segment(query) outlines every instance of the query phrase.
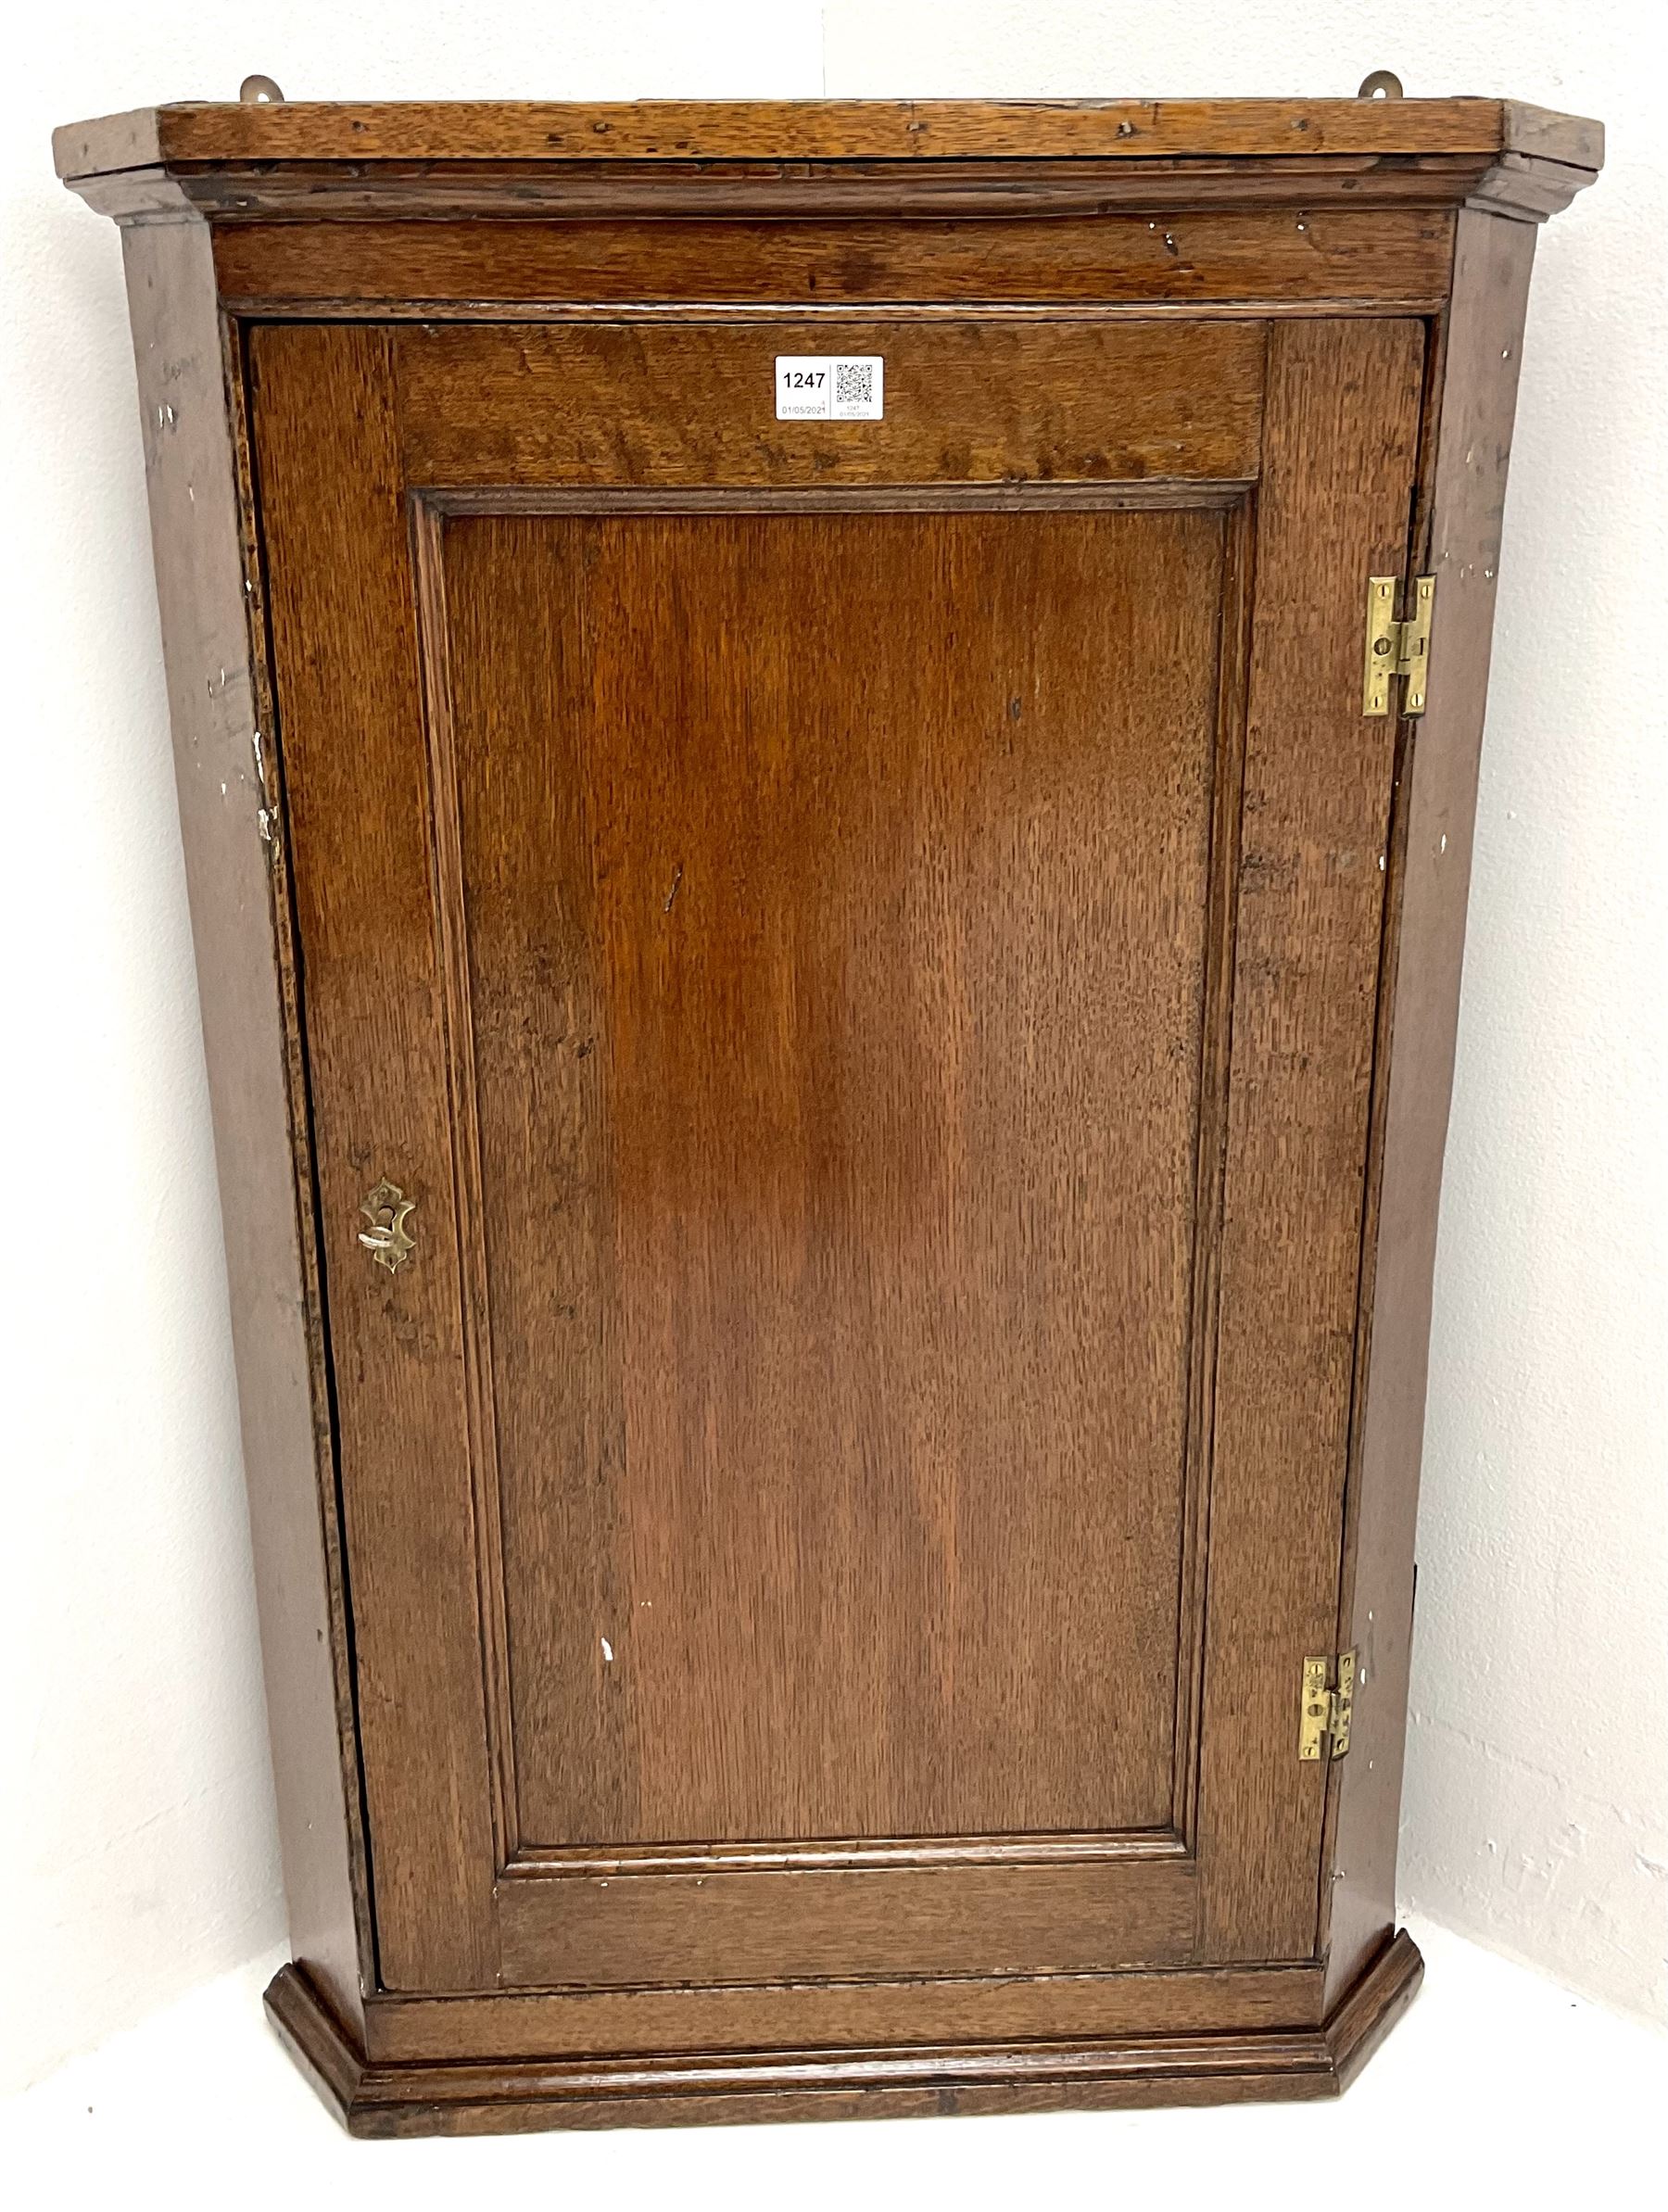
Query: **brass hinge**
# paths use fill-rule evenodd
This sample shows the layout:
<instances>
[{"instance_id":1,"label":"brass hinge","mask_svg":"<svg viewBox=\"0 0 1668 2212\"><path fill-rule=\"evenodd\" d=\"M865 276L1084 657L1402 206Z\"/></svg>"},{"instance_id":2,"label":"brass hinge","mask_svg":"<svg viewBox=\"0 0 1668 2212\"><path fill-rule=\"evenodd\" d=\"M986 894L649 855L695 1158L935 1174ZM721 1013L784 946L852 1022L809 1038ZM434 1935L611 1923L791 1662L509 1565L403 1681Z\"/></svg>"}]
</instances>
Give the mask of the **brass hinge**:
<instances>
[{"instance_id":1,"label":"brass hinge","mask_svg":"<svg viewBox=\"0 0 1668 2212\"><path fill-rule=\"evenodd\" d=\"M1392 676L1406 678L1402 712L1409 716L1422 714L1426 704L1431 624L1435 583L1434 575L1415 579L1411 611L1404 619L1396 617L1396 578L1385 576L1370 577L1368 593L1362 712L1367 715L1385 715L1389 711Z\"/></svg>"},{"instance_id":2,"label":"brass hinge","mask_svg":"<svg viewBox=\"0 0 1668 2212\"><path fill-rule=\"evenodd\" d=\"M1342 1759L1348 1751L1357 1668L1357 1651L1352 1649L1338 1654L1335 1661L1335 1684L1329 1685L1329 1676L1333 1673L1334 1662L1324 1656L1306 1658L1303 1666L1298 1756L1301 1762L1320 1762L1326 1754L1323 1747L1330 1745L1330 1758Z\"/></svg>"}]
</instances>

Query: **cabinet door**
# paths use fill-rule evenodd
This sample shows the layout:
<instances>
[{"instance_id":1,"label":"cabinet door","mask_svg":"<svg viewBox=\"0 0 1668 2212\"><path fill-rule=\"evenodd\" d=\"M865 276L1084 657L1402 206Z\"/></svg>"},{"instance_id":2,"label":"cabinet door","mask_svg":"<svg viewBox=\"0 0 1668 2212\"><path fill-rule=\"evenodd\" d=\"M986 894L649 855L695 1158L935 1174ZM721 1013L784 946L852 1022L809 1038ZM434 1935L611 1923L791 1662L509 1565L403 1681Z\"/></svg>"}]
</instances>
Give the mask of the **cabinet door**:
<instances>
[{"instance_id":1,"label":"cabinet door","mask_svg":"<svg viewBox=\"0 0 1668 2212\"><path fill-rule=\"evenodd\" d=\"M1360 714L1365 579L1404 567L1424 340L1415 322L967 317L264 327L250 350L265 550L380 1972L388 1989L431 1991L1060 1974L1313 1956L1327 1770L1295 1756L1301 1661L1334 1646L1395 723ZM776 356L882 356L879 419L777 421ZM381 1182L409 1200L410 1258L364 1243Z\"/></svg>"}]
</instances>

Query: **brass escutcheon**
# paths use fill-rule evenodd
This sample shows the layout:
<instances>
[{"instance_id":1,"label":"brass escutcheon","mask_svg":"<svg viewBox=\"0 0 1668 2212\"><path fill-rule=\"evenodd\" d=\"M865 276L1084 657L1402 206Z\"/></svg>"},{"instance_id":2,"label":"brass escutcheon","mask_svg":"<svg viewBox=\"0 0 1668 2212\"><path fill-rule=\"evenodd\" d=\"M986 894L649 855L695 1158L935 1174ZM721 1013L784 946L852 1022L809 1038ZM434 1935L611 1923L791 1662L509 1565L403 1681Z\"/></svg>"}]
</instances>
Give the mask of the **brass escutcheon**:
<instances>
[{"instance_id":1,"label":"brass escutcheon","mask_svg":"<svg viewBox=\"0 0 1668 2212\"><path fill-rule=\"evenodd\" d=\"M393 1272L405 1263L415 1245L405 1225L416 1201L406 1198L401 1189L384 1178L361 1202L360 1210L373 1226L369 1230L359 1232L359 1243L372 1252L376 1263Z\"/></svg>"}]
</instances>

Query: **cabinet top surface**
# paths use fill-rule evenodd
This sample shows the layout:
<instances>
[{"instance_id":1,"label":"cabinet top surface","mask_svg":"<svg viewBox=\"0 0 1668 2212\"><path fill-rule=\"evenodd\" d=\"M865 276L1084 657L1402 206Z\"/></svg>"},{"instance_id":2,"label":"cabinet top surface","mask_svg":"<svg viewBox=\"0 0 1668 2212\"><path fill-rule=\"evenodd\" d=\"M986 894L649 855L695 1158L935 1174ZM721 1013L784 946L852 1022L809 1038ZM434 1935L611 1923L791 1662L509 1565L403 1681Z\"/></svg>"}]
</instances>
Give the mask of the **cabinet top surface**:
<instances>
[{"instance_id":1,"label":"cabinet top surface","mask_svg":"<svg viewBox=\"0 0 1668 2212\"><path fill-rule=\"evenodd\" d=\"M57 172L70 183L133 170L177 171L250 165L520 164L536 167L580 162L860 162L1104 160L1213 163L1514 156L1594 172L1603 160L1603 133L1598 123L1499 98L1434 99L1239 98L1185 100L651 102L592 105L522 102L184 103L65 125L54 134Z\"/></svg>"}]
</instances>

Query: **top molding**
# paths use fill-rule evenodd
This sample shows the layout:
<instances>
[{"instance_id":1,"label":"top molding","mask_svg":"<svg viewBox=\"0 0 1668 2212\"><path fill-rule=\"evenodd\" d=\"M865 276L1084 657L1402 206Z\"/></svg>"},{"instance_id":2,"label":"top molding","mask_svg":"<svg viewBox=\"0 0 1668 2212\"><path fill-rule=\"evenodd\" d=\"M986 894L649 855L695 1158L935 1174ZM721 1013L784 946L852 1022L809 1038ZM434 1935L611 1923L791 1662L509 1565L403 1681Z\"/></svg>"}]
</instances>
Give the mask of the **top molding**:
<instances>
[{"instance_id":1,"label":"top molding","mask_svg":"<svg viewBox=\"0 0 1668 2212\"><path fill-rule=\"evenodd\" d=\"M1601 125L1515 102L1477 98L1328 100L798 102L179 104L65 126L53 137L57 173L95 207L123 221L196 210L221 221L301 214L553 213L618 198L648 210L675 185L684 209L708 179L771 207L789 185L825 212L841 185L898 212L950 212L976 204L1030 211L1030 183L1106 209L1208 199L1322 198L1332 192L1451 205L1479 197L1535 220L1561 206L1597 172L1604 155Z\"/></svg>"},{"instance_id":2,"label":"top molding","mask_svg":"<svg viewBox=\"0 0 1668 2212\"><path fill-rule=\"evenodd\" d=\"M53 139L58 174L68 181L137 166L264 162L675 160L779 160L1274 157L1292 154L1508 154L1544 158L1596 172L1603 159L1600 124L1520 103L1483 98L1394 99L1221 100L663 102L592 105L506 102L176 104L62 127Z\"/></svg>"}]
</instances>

